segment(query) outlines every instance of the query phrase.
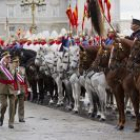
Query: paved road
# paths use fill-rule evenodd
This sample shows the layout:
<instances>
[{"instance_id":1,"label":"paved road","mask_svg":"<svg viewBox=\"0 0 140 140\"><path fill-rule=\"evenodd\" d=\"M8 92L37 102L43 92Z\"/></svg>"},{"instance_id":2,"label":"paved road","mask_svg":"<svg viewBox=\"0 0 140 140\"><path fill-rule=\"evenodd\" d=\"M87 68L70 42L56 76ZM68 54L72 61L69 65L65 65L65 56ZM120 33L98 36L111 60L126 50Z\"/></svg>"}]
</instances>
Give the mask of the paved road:
<instances>
[{"instance_id":1,"label":"paved road","mask_svg":"<svg viewBox=\"0 0 140 140\"><path fill-rule=\"evenodd\" d=\"M57 110L49 108L48 107L35 104L28 102L26 102L26 123L21 123L17 122L18 118L16 116L15 123L15 129L13 130L9 129L8 126L8 118L7 120L8 113L6 116L3 127L0 127L0 140L140 140L140 133L133 133L132 130L126 130L121 132L117 131L113 125L109 125L107 124L94 121L77 116L70 114L72 113L67 113Z\"/></svg>"}]
</instances>

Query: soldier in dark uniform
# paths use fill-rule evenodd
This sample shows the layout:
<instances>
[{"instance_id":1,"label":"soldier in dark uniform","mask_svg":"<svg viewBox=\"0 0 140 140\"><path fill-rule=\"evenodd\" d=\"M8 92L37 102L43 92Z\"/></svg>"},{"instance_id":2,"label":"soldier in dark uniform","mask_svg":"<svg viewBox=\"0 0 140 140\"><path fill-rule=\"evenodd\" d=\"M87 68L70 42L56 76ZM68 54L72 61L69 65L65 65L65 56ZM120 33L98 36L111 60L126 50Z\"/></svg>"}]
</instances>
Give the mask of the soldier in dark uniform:
<instances>
[{"instance_id":1,"label":"soldier in dark uniform","mask_svg":"<svg viewBox=\"0 0 140 140\"><path fill-rule=\"evenodd\" d=\"M9 100L9 128L14 128L14 121L15 105L15 97L17 90L17 88L14 77L15 73L15 70L10 69L10 65L11 59L9 52L8 53L7 51L2 54L2 58L0 62L0 105L1 103L0 108L0 126L4 125L3 124L4 117L7 107L7 97Z\"/></svg>"},{"instance_id":2,"label":"soldier in dark uniform","mask_svg":"<svg viewBox=\"0 0 140 140\"><path fill-rule=\"evenodd\" d=\"M131 26L131 28L133 32L131 36L129 37L133 40L137 39L140 40L140 20L134 19L133 20Z\"/></svg>"},{"instance_id":3,"label":"soldier in dark uniform","mask_svg":"<svg viewBox=\"0 0 140 140\"><path fill-rule=\"evenodd\" d=\"M119 38L119 42L122 42L123 44L123 42L131 46L132 48L133 44L134 46L135 40L140 40L140 20L136 19L133 19L131 25L131 29L133 32L129 37L121 38Z\"/></svg>"}]
</instances>

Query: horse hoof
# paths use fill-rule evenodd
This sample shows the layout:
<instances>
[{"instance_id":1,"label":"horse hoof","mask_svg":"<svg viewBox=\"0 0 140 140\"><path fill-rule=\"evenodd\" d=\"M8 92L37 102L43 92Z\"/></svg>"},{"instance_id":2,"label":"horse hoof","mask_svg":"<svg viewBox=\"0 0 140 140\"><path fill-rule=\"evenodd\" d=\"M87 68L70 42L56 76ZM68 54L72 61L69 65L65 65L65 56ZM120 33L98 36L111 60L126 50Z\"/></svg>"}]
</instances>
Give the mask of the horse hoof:
<instances>
[{"instance_id":1,"label":"horse hoof","mask_svg":"<svg viewBox=\"0 0 140 140\"><path fill-rule=\"evenodd\" d=\"M52 104L54 104L54 102L55 101L51 100L49 102L50 106Z\"/></svg>"},{"instance_id":2,"label":"horse hoof","mask_svg":"<svg viewBox=\"0 0 140 140\"><path fill-rule=\"evenodd\" d=\"M116 125L115 128L116 129L118 130L119 125Z\"/></svg>"},{"instance_id":3,"label":"horse hoof","mask_svg":"<svg viewBox=\"0 0 140 140\"><path fill-rule=\"evenodd\" d=\"M105 118L101 118L100 117L99 121L103 122L107 120Z\"/></svg>"},{"instance_id":4,"label":"horse hoof","mask_svg":"<svg viewBox=\"0 0 140 140\"><path fill-rule=\"evenodd\" d=\"M77 112L75 109L74 114L78 114L78 110Z\"/></svg>"},{"instance_id":5,"label":"horse hoof","mask_svg":"<svg viewBox=\"0 0 140 140\"><path fill-rule=\"evenodd\" d=\"M98 120L100 118L102 117L99 115L97 115Z\"/></svg>"},{"instance_id":6,"label":"horse hoof","mask_svg":"<svg viewBox=\"0 0 140 140\"><path fill-rule=\"evenodd\" d=\"M131 111L130 110L126 110L126 114L130 115L131 113Z\"/></svg>"},{"instance_id":7,"label":"horse hoof","mask_svg":"<svg viewBox=\"0 0 140 140\"><path fill-rule=\"evenodd\" d=\"M132 114L131 119L135 119L136 117L137 116L133 115Z\"/></svg>"},{"instance_id":8,"label":"horse hoof","mask_svg":"<svg viewBox=\"0 0 140 140\"><path fill-rule=\"evenodd\" d=\"M57 104L56 107L60 107L60 104Z\"/></svg>"},{"instance_id":9,"label":"horse hoof","mask_svg":"<svg viewBox=\"0 0 140 140\"><path fill-rule=\"evenodd\" d=\"M135 133L139 132L139 129L137 128L136 127L134 131Z\"/></svg>"},{"instance_id":10,"label":"horse hoof","mask_svg":"<svg viewBox=\"0 0 140 140\"><path fill-rule=\"evenodd\" d=\"M40 101L40 104L43 105L43 101Z\"/></svg>"},{"instance_id":11,"label":"horse hoof","mask_svg":"<svg viewBox=\"0 0 140 140\"><path fill-rule=\"evenodd\" d=\"M68 107L68 111L72 111L72 108Z\"/></svg>"},{"instance_id":12,"label":"horse hoof","mask_svg":"<svg viewBox=\"0 0 140 140\"><path fill-rule=\"evenodd\" d=\"M55 103L50 103L49 101L49 105L53 105Z\"/></svg>"},{"instance_id":13,"label":"horse hoof","mask_svg":"<svg viewBox=\"0 0 140 140\"><path fill-rule=\"evenodd\" d=\"M118 130L120 130L120 131L124 129L124 126L119 126Z\"/></svg>"},{"instance_id":14,"label":"horse hoof","mask_svg":"<svg viewBox=\"0 0 140 140\"><path fill-rule=\"evenodd\" d=\"M88 118L92 118L93 116L93 114L92 113L88 113Z\"/></svg>"}]
</instances>

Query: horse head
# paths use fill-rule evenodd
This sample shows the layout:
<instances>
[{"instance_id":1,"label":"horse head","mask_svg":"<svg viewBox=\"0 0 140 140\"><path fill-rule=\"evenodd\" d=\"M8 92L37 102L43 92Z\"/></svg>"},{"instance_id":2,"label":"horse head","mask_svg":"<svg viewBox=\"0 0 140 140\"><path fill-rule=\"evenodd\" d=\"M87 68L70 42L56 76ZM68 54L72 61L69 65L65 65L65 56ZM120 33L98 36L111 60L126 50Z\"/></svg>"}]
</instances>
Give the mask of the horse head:
<instances>
[{"instance_id":1,"label":"horse head","mask_svg":"<svg viewBox=\"0 0 140 140\"><path fill-rule=\"evenodd\" d=\"M37 52L37 54L35 60L35 64L38 66L40 66L42 63L44 59L44 56L45 52L43 48L41 46Z\"/></svg>"},{"instance_id":2,"label":"horse head","mask_svg":"<svg viewBox=\"0 0 140 140\"><path fill-rule=\"evenodd\" d=\"M108 64L110 56L110 49L103 49L101 53L99 54L98 59L98 67L102 69L103 68L107 68L108 66Z\"/></svg>"},{"instance_id":3,"label":"horse head","mask_svg":"<svg viewBox=\"0 0 140 140\"><path fill-rule=\"evenodd\" d=\"M80 52L80 48L78 46L74 46L74 48L71 52L70 63L70 68L74 69L78 68L79 64L80 54L79 50Z\"/></svg>"},{"instance_id":4,"label":"horse head","mask_svg":"<svg viewBox=\"0 0 140 140\"><path fill-rule=\"evenodd\" d=\"M85 71L88 70L92 64L96 57L97 56L98 48L93 46L89 46L85 48L81 46L80 47L80 53L79 51L80 56L79 69L79 73L82 74L84 70Z\"/></svg>"},{"instance_id":5,"label":"horse head","mask_svg":"<svg viewBox=\"0 0 140 140\"><path fill-rule=\"evenodd\" d=\"M52 74L54 71L54 53L50 53L44 56L44 60L40 66L40 71L45 73L47 75L52 75Z\"/></svg>"},{"instance_id":6,"label":"horse head","mask_svg":"<svg viewBox=\"0 0 140 140\"><path fill-rule=\"evenodd\" d=\"M66 48L64 47L62 58L62 67L64 71L68 71L68 70L70 67L70 56L71 58L70 48Z\"/></svg>"},{"instance_id":7,"label":"horse head","mask_svg":"<svg viewBox=\"0 0 140 140\"><path fill-rule=\"evenodd\" d=\"M32 79L38 80L39 76L38 73L37 66L35 65L33 60L29 61L29 62L26 66L26 73L28 77L28 79L34 80Z\"/></svg>"},{"instance_id":8,"label":"horse head","mask_svg":"<svg viewBox=\"0 0 140 140\"><path fill-rule=\"evenodd\" d=\"M111 48L111 52L110 56L109 60L110 58L108 65L109 67L113 68L121 66L122 63L126 63L126 59L129 57L130 51L130 47L126 46L125 44L119 43L114 43L113 47Z\"/></svg>"}]
</instances>

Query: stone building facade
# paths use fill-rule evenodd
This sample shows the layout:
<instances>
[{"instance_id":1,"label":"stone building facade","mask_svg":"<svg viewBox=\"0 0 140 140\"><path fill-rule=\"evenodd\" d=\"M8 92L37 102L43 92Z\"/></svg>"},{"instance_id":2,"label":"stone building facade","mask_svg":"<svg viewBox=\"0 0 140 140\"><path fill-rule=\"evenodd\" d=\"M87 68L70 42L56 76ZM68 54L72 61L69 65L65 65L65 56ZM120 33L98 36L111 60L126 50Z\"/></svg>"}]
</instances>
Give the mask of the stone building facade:
<instances>
[{"instance_id":1,"label":"stone building facade","mask_svg":"<svg viewBox=\"0 0 140 140\"><path fill-rule=\"evenodd\" d=\"M68 19L66 15L66 10L69 4L71 3L73 9L74 7L76 2L78 2L78 6L79 12L78 16L79 18L79 25L78 29L80 33L81 29L82 21L83 14L84 4L86 0L46 0L46 10L37 8L36 6L35 17L35 22L37 26L37 32L39 32L47 30L51 32L52 30L56 30L58 33L63 28L70 29ZM0 10L1 8L0 17L0 36L8 36L15 33L19 28L26 31L29 30L30 27L32 23L31 8L32 7L28 8L26 7L23 12L23 10L21 7L21 0L0 0ZM111 10L112 20L112 24L115 28L119 28L122 32L126 32L129 27L130 21L121 21L120 18L120 0L111 0L112 6ZM109 28L108 24L106 22L106 28ZM89 26L88 24L84 26Z\"/></svg>"},{"instance_id":2,"label":"stone building facade","mask_svg":"<svg viewBox=\"0 0 140 140\"><path fill-rule=\"evenodd\" d=\"M21 6L21 0L0 0L0 10L1 8L0 17L0 36L3 36L12 34L18 30L19 28L23 30L28 30L32 24L31 7L28 8L26 7L23 12L23 10ZM35 22L37 26L37 32L40 32L46 30L50 31L55 30L59 32L61 29L62 28L68 28L68 20L65 13L68 3L68 1L66 0L46 0L46 9L45 11L40 8L36 7L35 12Z\"/></svg>"}]
</instances>

